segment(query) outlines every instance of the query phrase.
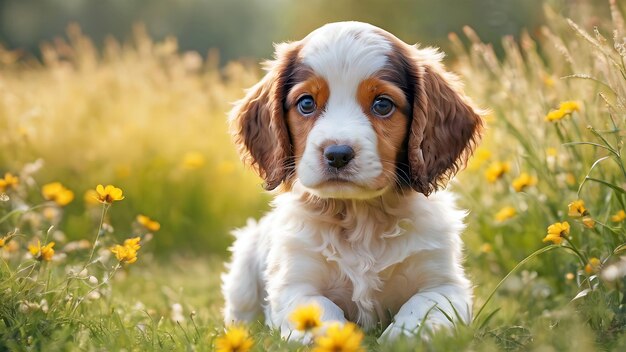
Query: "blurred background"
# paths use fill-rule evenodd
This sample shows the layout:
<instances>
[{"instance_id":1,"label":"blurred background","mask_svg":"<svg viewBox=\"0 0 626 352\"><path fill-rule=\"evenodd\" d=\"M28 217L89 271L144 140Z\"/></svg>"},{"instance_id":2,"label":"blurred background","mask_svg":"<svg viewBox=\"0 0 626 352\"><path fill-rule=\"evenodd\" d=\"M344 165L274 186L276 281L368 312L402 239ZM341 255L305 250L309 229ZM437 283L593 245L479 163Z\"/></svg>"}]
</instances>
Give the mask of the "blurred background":
<instances>
[{"instance_id":1,"label":"blurred background","mask_svg":"<svg viewBox=\"0 0 626 352\"><path fill-rule=\"evenodd\" d=\"M118 0L100 1L78 0L0 0L0 130L5 131L0 136L0 173L11 172L32 178L31 191L23 196L33 204L43 201L39 190L43 184L58 180L76 193L76 200L65 207L61 227L69 238L83 238L93 226L93 217L88 215L89 204L81 196L98 183L113 184L125 190L126 199L111 210L110 219L120 237L129 232L136 215L144 214L160 222L162 227L154 243L155 251L163 253L179 250L224 253L229 241L228 230L244 224L247 217L258 217L266 210L269 196L263 193L260 180L240 165L227 132L226 117L231 102L241 98L244 88L251 86L261 75L258 62L272 56L272 43L298 39L327 22L346 20L366 21L390 31L406 42L440 46L447 52L450 46L449 33L459 33L465 25L472 27L485 43L492 44L497 55L503 54L501 37L509 35L518 38L525 28L533 38L545 22L543 7L547 3L558 13L579 18L589 26L607 17L608 8L605 1L476 0L454 1L403 0L391 2L375 0L315 0L305 1L269 0ZM451 51L447 60L452 65L455 59Z\"/></svg>"}]
</instances>

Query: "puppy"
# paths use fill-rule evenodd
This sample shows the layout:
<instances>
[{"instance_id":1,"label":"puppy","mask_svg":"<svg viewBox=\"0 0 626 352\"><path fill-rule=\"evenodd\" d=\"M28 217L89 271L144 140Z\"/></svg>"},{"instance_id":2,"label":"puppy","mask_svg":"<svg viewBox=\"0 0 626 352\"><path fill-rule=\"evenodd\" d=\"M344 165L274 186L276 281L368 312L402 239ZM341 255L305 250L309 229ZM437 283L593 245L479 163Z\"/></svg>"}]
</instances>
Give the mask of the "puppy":
<instances>
[{"instance_id":1,"label":"puppy","mask_svg":"<svg viewBox=\"0 0 626 352\"><path fill-rule=\"evenodd\" d=\"M314 303L322 307L324 323L353 321L367 331L382 326L384 339L416 333L422 325L429 330L454 324L449 318L471 321L472 288L461 266L462 246L460 238L465 212L456 209L453 195L443 189L450 178L465 164L481 134L482 118L462 92L455 76L445 71L440 61L443 55L435 49L410 46L382 29L358 21L326 24L299 41L276 45L275 60L267 63L267 73L231 111L230 120L235 141L244 162L253 167L264 180L266 190L275 190L273 209L258 222L249 219L247 226L236 231L231 260L223 277L222 289L225 298L224 319L226 324L253 321L263 314L267 325L280 329L282 336L306 340L306 336L296 331L288 316L300 305Z\"/></svg>"}]
</instances>

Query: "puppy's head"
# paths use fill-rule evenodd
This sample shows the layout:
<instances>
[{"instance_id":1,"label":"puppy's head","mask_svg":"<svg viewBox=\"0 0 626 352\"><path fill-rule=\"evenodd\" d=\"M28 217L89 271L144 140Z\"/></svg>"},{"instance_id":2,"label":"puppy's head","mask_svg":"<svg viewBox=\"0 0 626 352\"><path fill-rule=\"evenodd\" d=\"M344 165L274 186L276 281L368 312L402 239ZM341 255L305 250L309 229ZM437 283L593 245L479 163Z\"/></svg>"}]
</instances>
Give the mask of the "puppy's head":
<instances>
[{"instance_id":1,"label":"puppy's head","mask_svg":"<svg viewBox=\"0 0 626 352\"><path fill-rule=\"evenodd\" d=\"M237 145L245 162L254 167L265 181L266 189L271 190L283 184L288 188L297 180L310 192L324 198L340 198L363 199L377 196L392 188L410 188L427 195L443 186L465 163L480 135L483 121L462 93L456 77L446 72L440 63L442 55L434 49L420 49L406 44L387 32L367 24L355 22L342 22L324 25L300 41L277 45L275 60L268 63L266 76L249 90L245 98L238 102L231 113L231 124Z\"/></svg>"}]
</instances>

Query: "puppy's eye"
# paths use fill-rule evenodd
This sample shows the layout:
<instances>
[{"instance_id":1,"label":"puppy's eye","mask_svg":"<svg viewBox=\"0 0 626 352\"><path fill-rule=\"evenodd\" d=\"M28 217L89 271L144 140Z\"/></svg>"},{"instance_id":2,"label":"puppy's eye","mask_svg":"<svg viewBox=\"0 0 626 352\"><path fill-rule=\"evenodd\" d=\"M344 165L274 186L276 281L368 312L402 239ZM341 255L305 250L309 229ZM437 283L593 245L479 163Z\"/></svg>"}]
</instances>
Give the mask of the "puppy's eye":
<instances>
[{"instance_id":1,"label":"puppy's eye","mask_svg":"<svg viewBox=\"0 0 626 352\"><path fill-rule=\"evenodd\" d=\"M315 101L312 96L308 95L305 95L298 100L297 105L298 111L303 115L309 115L315 112L316 108L316 104Z\"/></svg>"},{"instance_id":2,"label":"puppy's eye","mask_svg":"<svg viewBox=\"0 0 626 352\"><path fill-rule=\"evenodd\" d=\"M390 116L393 112L395 107L394 103L388 98L383 96L380 96L375 99L372 105L371 109L374 114L380 117L386 117Z\"/></svg>"}]
</instances>

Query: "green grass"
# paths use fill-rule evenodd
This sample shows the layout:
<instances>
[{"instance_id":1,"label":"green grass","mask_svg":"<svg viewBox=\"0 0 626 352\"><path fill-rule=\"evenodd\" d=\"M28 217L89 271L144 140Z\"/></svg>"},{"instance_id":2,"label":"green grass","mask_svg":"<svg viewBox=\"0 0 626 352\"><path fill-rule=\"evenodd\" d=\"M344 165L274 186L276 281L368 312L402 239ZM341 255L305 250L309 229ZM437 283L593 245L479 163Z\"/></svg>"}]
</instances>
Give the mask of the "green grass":
<instances>
[{"instance_id":1,"label":"green grass","mask_svg":"<svg viewBox=\"0 0 626 352\"><path fill-rule=\"evenodd\" d=\"M195 53L179 53L174 39L154 43L138 27L133 43L122 44L110 41L100 53L76 27L70 27L67 40L43 46L43 62L0 48L0 130L9 132L0 134L0 177L6 181L5 171L20 177L18 185L0 185L0 346L0 350L213 350L216 338L223 333L219 276L227 259L228 229L243 225L248 216L260 217L270 198L262 193L259 179L241 167L228 136L225 118L231 102L260 77L258 71L236 61L219 68L215 54L203 60ZM467 326L457 324L452 332L437 332L427 342L415 337L380 346L375 342L380 330L366 334L364 346L373 351L508 350L623 350L626 346L625 279L606 276L624 261L626 226L614 216L626 208L626 169L622 154L626 121L626 30L621 9L612 0L612 16L597 30L574 23L584 23L584 10L572 23L546 8L547 25L532 36L523 33L518 41L504 37L505 56L500 58L468 28L462 38L451 35L455 69L466 83L466 92L489 111L485 139L467 168L453 185L462 206L471 210L465 235L467 270L475 287L474 321ZM311 347L286 342L259 322L248 327L256 350L305 351ZM101 183L122 187L126 199L113 203L102 218L102 205L84 200L83 194ZM143 240L136 264L120 264L108 248L138 235ZM42 185L58 180L75 193L75 199L65 207L43 199ZM551 224L569 222L570 231L558 246L542 242ZM27 248L38 241L55 244L52 261L33 259ZM152 233L136 222L137 214L145 214L161 223L161 230ZM546 121L545 116L565 102L575 102L559 121ZM572 216L567 205L581 198L588 212L582 217ZM491 166L501 162L510 167L490 181L485 175ZM518 193L512 183L525 172L534 181ZM511 216L496 218L496 214L506 206L515 209Z\"/></svg>"}]
</instances>

